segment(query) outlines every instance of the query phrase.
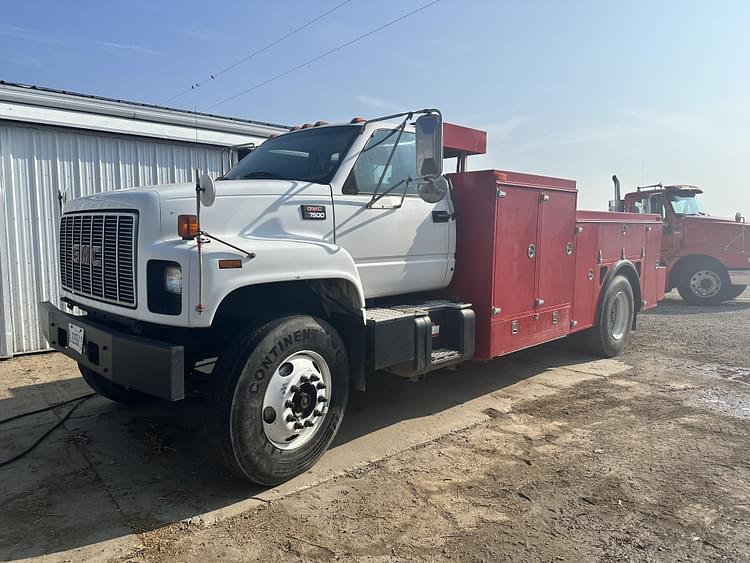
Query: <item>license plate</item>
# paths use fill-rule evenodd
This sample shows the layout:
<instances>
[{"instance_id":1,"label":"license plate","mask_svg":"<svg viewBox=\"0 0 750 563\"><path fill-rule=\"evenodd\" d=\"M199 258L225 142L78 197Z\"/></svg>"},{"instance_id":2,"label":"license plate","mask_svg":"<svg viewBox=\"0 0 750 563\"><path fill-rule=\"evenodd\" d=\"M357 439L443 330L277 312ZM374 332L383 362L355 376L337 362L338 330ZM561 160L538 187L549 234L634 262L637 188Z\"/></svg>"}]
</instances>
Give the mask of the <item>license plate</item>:
<instances>
[{"instance_id":1,"label":"license plate","mask_svg":"<svg viewBox=\"0 0 750 563\"><path fill-rule=\"evenodd\" d=\"M78 354L83 355L84 337L84 329L73 324L69 322L68 341L68 347L76 351Z\"/></svg>"}]
</instances>

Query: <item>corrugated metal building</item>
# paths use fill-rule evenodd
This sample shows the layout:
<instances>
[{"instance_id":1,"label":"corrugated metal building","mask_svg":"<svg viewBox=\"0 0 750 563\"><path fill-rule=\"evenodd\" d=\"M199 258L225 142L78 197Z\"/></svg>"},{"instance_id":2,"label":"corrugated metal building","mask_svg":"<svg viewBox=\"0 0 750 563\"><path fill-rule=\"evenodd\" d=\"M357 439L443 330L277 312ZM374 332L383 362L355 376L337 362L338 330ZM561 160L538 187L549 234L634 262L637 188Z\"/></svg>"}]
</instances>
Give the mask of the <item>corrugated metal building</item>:
<instances>
[{"instance_id":1,"label":"corrugated metal building","mask_svg":"<svg viewBox=\"0 0 750 563\"><path fill-rule=\"evenodd\" d=\"M284 131L285 127L266 123L194 113L166 108L0 82L0 268L0 357L47 349L46 343L37 324L37 304L42 301L59 302L59 284L57 234L60 210L58 197L61 193L66 201L94 193L132 187L192 180L195 168L218 176L228 165L230 146L261 142L272 134Z\"/></svg>"}]
</instances>

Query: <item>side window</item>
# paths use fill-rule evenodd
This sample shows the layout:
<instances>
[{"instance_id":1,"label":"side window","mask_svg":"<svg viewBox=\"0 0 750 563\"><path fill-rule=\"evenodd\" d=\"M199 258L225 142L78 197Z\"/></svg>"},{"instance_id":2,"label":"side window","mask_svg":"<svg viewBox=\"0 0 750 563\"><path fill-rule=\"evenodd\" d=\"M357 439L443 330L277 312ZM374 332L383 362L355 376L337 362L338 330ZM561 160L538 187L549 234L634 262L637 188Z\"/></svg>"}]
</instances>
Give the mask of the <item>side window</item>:
<instances>
[{"instance_id":1,"label":"side window","mask_svg":"<svg viewBox=\"0 0 750 563\"><path fill-rule=\"evenodd\" d=\"M664 220L665 215L662 197L660 193L659 195L654 195L649 198L650 207L649 212L651 213L660 215Z\"/></svg>"},{"instance_id":2,"label":"side window","mask_svg":"<svg viewBox=\"0 0 750 563\"><path fill-rule=\"evenodd\" d=\"M634 204L634 208L636 213L640 213L641 214L646 213L644 206L642 201L635 201Z\"/></svg>"},{"instance_id":3,"label":"side window","mask_svg":"<svg viewBox=\"0 0 750 563\"><path fill-rule=\"evenodd\" d=\"M345 183L343 191L349 194L372 194L382 175L384 179L377 192L382 193L402 182L416 177L415 134L410 132L403 132L391 160L386 170L386 164L399 134L397 130L384 129L375 131L360 154L350 174ZM410 182L408 187L402 184L394 189L393 194L401 194L406 187L408 194L416 194L416 183Z\"/></svg>"}]
</instances>

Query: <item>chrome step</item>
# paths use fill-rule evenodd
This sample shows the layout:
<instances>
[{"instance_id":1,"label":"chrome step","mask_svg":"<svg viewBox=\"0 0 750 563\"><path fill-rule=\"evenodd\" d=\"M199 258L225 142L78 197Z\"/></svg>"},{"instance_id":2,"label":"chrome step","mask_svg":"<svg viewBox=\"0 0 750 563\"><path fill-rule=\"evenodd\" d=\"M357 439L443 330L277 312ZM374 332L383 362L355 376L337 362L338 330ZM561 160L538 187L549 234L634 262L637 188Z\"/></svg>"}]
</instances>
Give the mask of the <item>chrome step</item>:
<instances>
[{"instance_id":1,"label":"chrome step","mask_svg":"<svg viewBox=\"0 0 750 563\"><path fill-rule=\"evenodd\" d=\"M431 351L431 364L435 366L444 364L454 362L460 361L462 357L461 351L449 349L442 348Z\"/></svg>"}]
</instances>

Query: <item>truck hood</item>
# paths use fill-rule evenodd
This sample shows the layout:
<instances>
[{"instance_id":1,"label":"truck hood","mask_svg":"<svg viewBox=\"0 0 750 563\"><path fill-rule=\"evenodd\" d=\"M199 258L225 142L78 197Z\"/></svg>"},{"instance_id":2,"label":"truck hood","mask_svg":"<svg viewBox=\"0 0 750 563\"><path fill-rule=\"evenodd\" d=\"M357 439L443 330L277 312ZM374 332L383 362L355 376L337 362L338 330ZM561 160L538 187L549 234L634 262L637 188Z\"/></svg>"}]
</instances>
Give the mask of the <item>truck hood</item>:
<instances>
[{"instance_id":1,"label":"truck hood","mask_svg":"<svg viewBox=\"0 0 750 563\"><path fill-rule=\"evenodd\" d=\"M706 216L686 216L683 221L684 236L685 246L708 249L713 248L728 251L744 253L750 253L750 225L736 222L732 219Z\"/></svg>"},{"instance_id":2,"label":"truck hood","mask_svg":"<svg viewBox=\"0 0 750 563\"><path fill-rule=\"evenodd\" d=\"M216 198L212 207L201 207L201 228L213 234L220 235L273 238L332 239L332 209L325 221L301 221L299 208L302 204L332 206L331 186L291 180L221 180L216 182ZM65 205L64 212L96 211L111 210L139 212L139 224L159 232L159 239L166 240L176 239L177 216L181 214L196 214L196 194L194 181L156 186L126 189L98 194L71 201Z\"/></svg>"}]
</instances>

